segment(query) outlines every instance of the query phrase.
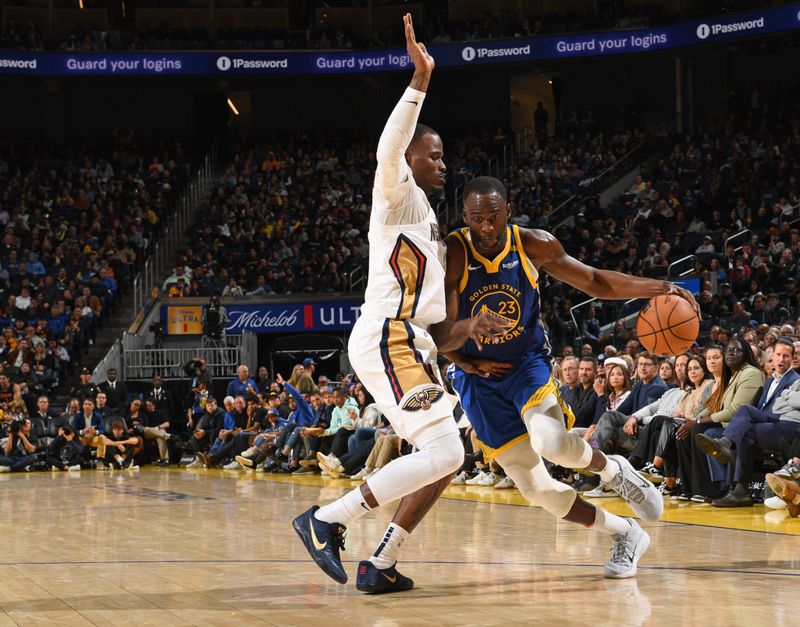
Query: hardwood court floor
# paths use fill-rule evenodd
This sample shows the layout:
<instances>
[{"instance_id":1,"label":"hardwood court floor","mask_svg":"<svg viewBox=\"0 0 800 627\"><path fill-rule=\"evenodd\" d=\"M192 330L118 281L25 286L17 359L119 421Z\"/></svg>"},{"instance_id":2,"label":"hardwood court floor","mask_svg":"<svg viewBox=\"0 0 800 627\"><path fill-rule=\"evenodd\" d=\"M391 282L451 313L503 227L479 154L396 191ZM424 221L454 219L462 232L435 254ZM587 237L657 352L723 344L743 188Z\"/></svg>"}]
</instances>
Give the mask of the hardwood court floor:
<instances>
[{"instance_id":1,"label":"hardwood court floor","mask_svg":"<svg viewBox=\"0 0 800 627\"><path fill-rule=\"evenodd\" d=\"M474 487L451 488L404 547L402 571L415 579L417 588L409 593L372 597L360 595L353 586L356 561L369 555L391 516L390 511L372 513L351 527L344 556L352 583L342 587L325 577L309 559L288 524L292 517L313 503L332 499L350 487L350 482L239 472L145 469L139 472L97 472L0 475L0 625L176 625L183 624L244 625L257 624L347 627L351 625L647 625L785 625L796 622L795 600L800 579L800 520L787 520L783 512L765 512L764 507L720 512L707 506L669 503L664 522L645 526L654 540L634 580L603 580L602 565L610 554L608 537L555 521L540 509L527 507L517 492ZM627 505L616 499L603 499L602 506L625 513Z\"/></svg>"}]
</instances>

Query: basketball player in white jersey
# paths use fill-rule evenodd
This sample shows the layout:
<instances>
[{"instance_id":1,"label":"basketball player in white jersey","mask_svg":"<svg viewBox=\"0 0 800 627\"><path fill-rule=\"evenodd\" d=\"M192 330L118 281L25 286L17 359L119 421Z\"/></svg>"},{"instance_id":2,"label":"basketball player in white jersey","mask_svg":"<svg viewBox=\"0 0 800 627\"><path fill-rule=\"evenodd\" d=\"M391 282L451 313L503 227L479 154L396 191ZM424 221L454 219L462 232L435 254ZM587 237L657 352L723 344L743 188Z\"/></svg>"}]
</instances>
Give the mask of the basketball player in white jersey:
<instances>
[{"instance_id":1,"label":"basketball player in white jersey","mask_svg":"<svg viewBox=\"0 0 800 627\"><path fill-rule=\"evenodd\" d=\"M348 580L339 556L346 527L374 508L404 498L373 557L358 564L357 589L371 594L409 590L414 583L394 568L401 544L439 496L455 471L462 465L464 452L452 411L451 399L444 391L436 364L437 348L427 330L429 325L445 321L445 252L436 215L427 197L444 187L443 143L435 131L417 122L435 62L422 43L416 41L409 13L404 18L407 48L416 72L390 117L379 140L369 235L370 250L368 286L360 315L349 340L349 355L353 368L399 436L415 445L417 452L392 461L364 484L334 502L320 508L315 505L292 522L311 557L332 578L342 584ZM479 316L451 324L449 340L438 347L442 350L458 349L468 338L503 336L508 324L490 316Z\"/></svg>"}]
</instances>

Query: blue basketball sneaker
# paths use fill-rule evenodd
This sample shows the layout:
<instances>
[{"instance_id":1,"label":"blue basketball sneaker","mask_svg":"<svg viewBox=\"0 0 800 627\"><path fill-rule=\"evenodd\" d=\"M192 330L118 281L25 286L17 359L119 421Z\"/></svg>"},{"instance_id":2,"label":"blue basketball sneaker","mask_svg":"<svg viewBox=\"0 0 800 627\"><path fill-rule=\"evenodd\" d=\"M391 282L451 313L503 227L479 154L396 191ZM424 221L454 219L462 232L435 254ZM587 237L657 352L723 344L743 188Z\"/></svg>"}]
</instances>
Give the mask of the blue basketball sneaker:
<instances>
[{"instance_id":1,"label":"blue basketball sneaker","mask_svg":"<svg viewBox=\"0 0 800 627\"><path fill-rule=\"evenodd\" d=\"M386 569L378 569L369 561L361 561L358 566L356 587L359 591L371 594L379 594L411 590L414 584L413 580L400 574L396 569L396 564Z\"/></svg>"},{"instance_id":2,"label":"blue basketball sneaker","mask_svg":"<svg viewBox=\"0 0 800 627\"><path fill-rule=\"evenodd\" d=\"M315 505L292 521L292 525L312 558L316 563L326 574L339 583L343 584L347 582L348 578L340 560L339 549L344 550L345 528L342 524L322 522L315 518L314 514L320 507Z\"/></svg>"}]
</instances>

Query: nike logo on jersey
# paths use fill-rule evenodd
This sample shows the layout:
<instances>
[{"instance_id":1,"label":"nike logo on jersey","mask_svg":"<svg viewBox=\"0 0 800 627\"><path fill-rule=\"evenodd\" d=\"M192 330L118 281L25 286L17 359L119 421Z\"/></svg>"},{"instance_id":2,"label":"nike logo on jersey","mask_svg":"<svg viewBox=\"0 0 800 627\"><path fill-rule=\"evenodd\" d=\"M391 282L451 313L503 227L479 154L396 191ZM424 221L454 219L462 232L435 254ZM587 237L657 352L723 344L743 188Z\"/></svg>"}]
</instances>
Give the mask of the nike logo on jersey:
<instances>
[{"instance_id":1,"label":"nike logo on jersey","mask_svg":"<svg viewBox=\"0 0 800 627\"><path fill-rule=\"evenodd\" d=\"M468 264L468 270L473 271L481 269L481 266L474 266L470 264L469 266Z\"/></svg>"},{"instance_id":2,"label":"nike logo on jersey","mask_svg":"<svg viewBox=\"0 0 800 627\"><path fill-rule=\"evenodd\" d=\"M309 521L310 530L313 544L316 549L320 551L325 549L327 545L327 541L323 543L320 543L316 535L314 530L313 521Z\"/></svg>"}]
</instances>

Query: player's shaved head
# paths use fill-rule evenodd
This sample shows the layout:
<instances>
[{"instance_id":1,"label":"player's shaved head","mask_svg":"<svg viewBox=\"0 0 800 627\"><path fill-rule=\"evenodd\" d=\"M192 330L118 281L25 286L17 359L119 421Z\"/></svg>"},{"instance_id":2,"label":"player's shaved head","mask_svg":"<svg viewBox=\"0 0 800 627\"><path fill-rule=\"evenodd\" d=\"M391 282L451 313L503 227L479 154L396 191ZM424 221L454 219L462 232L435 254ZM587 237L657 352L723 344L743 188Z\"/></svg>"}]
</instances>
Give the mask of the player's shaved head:
<instances>
[{"instance_id":1,"label":"player's shaved head","mask_svg":"<svg viewBox=\"0 0 800 627\"><path fill-rule=\"evenodd\" d=\"M485 176L481 176L472 179L464 185L463 196L465 199L471 194L476 194L481 195L497 193L502 199L507 201L507 191L505 185L499 180L493 177Z\"/></svg>"},{"instance_id":2,"label":"player's shaved head","mask_svg":"<svg viewBox=\"0 0 800 627\"><path fill-rule=\"evenodd\" d=\"M408 147L410 149L416 145L427 135L433 135L438 136L438 133L432 128L424 124L418 123L415 128L414 133Z\"/></svg>"}]
</instances>

